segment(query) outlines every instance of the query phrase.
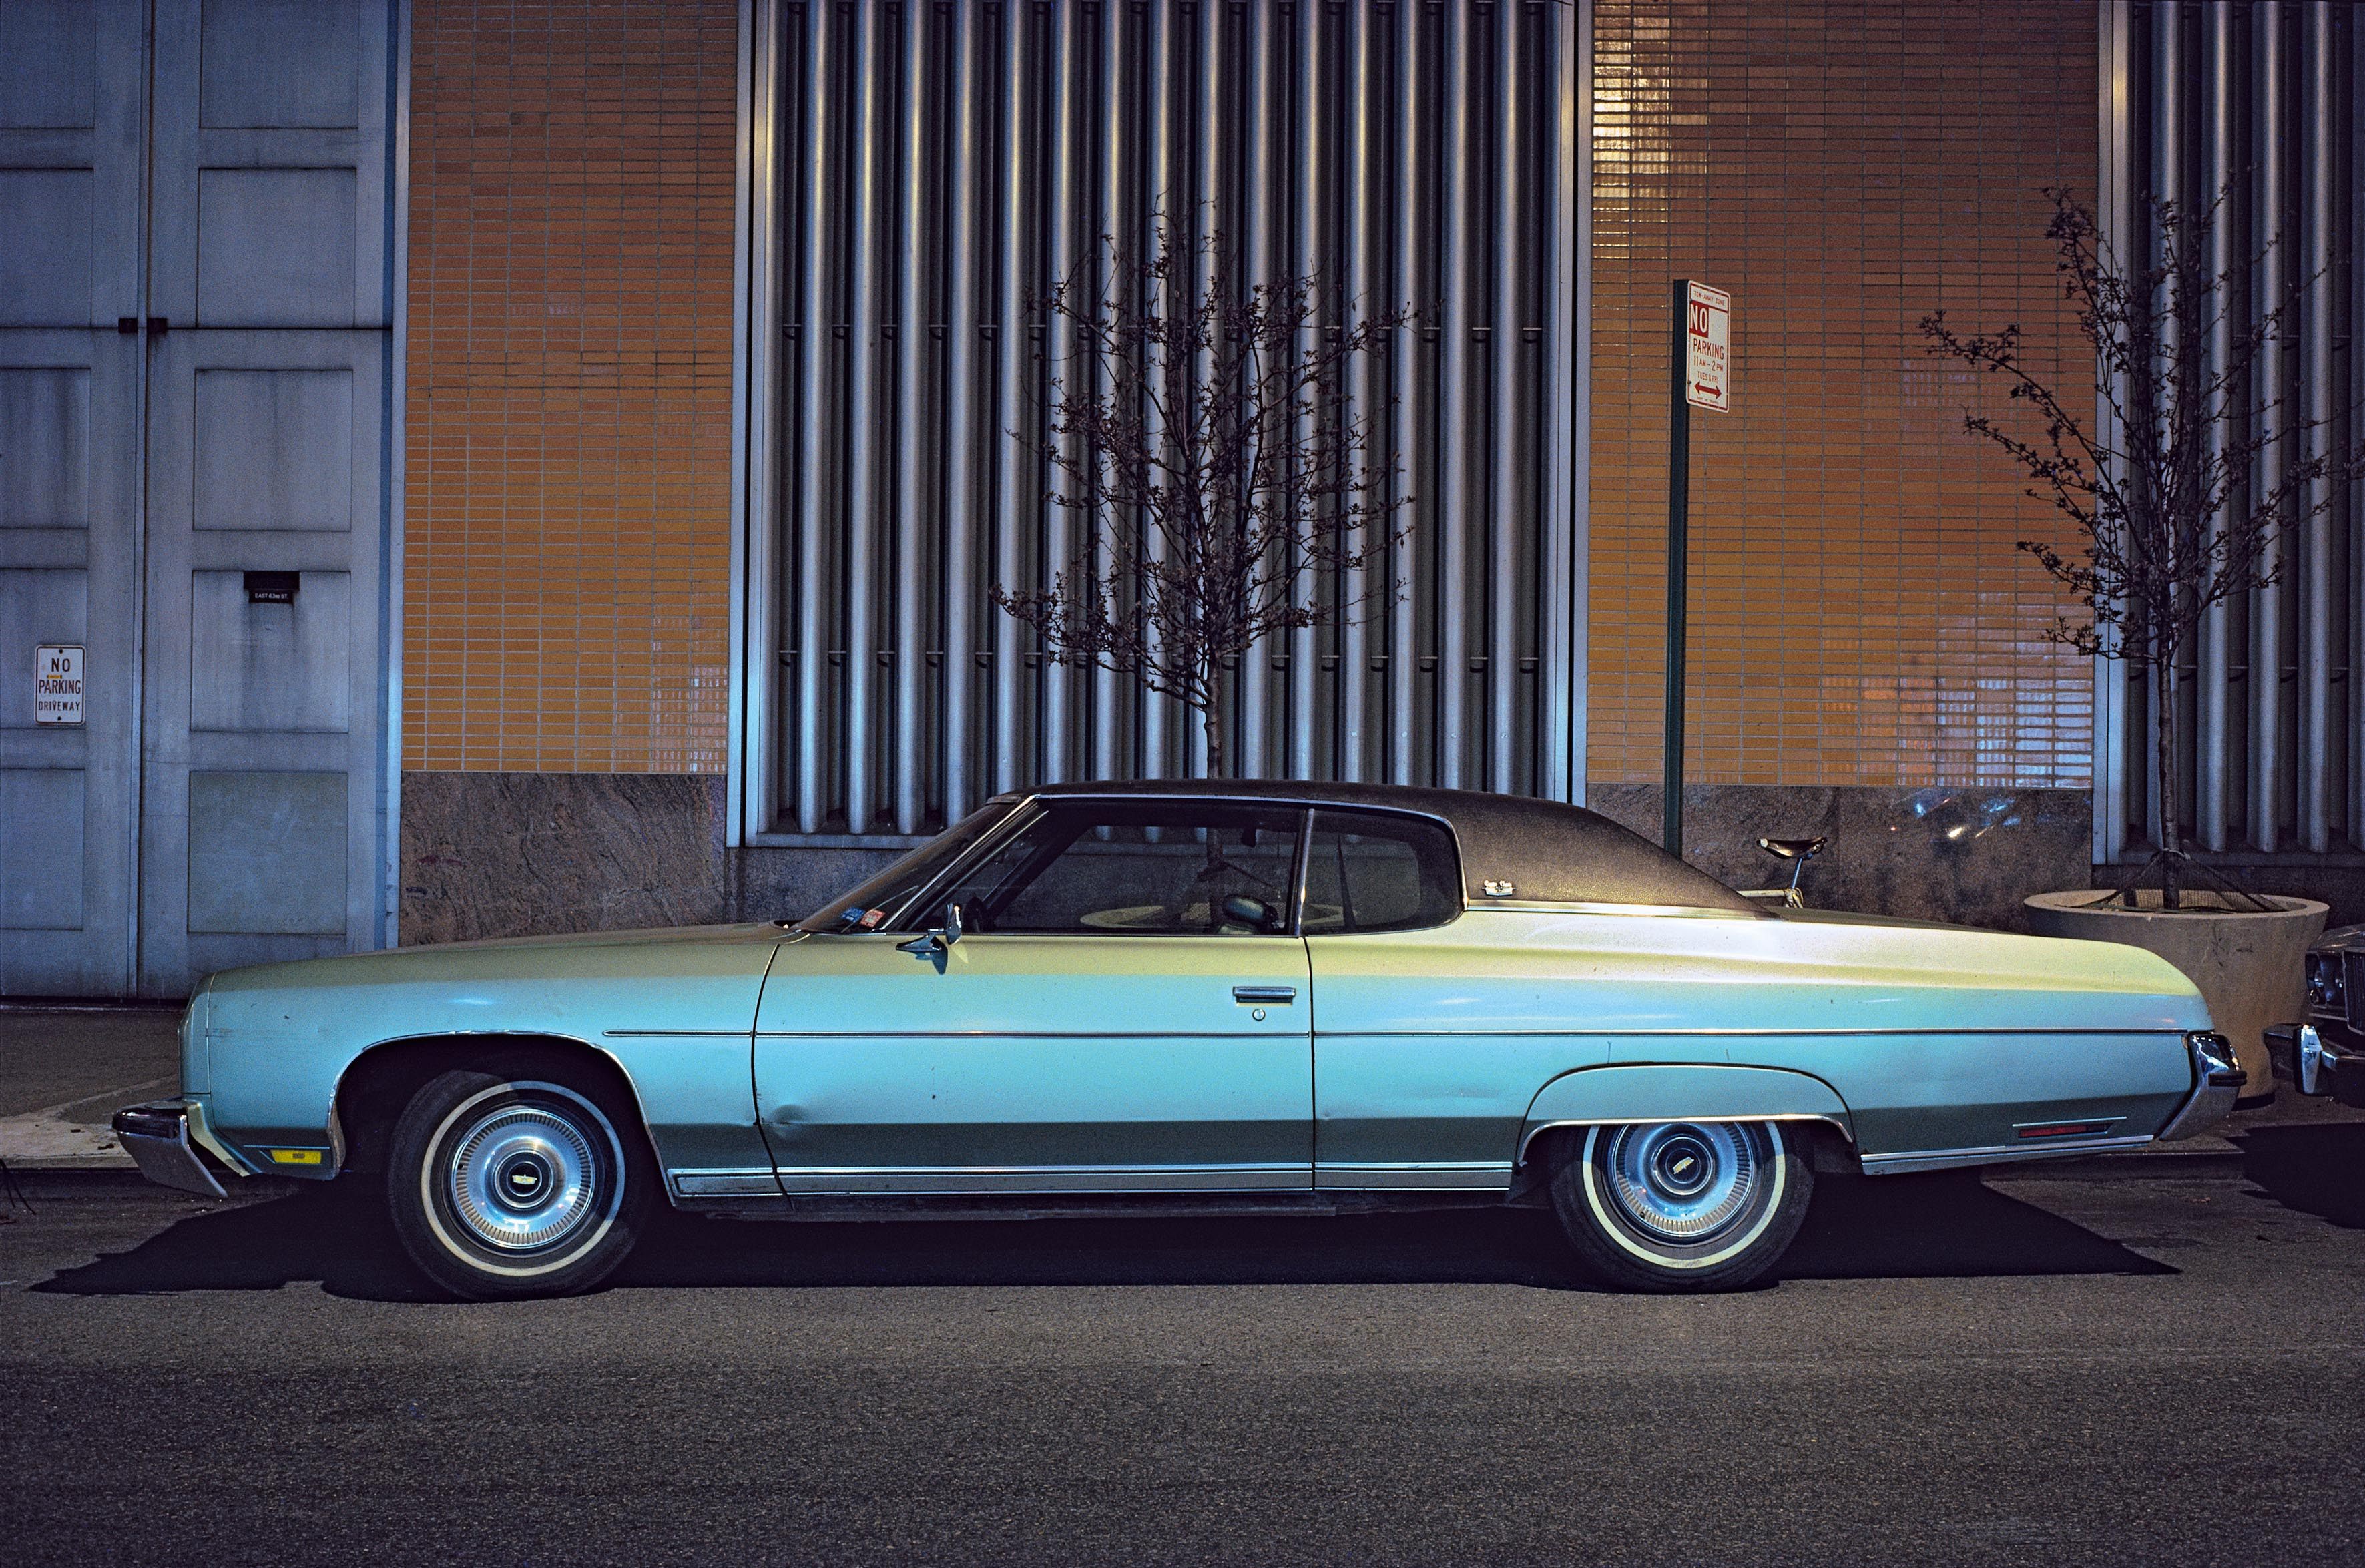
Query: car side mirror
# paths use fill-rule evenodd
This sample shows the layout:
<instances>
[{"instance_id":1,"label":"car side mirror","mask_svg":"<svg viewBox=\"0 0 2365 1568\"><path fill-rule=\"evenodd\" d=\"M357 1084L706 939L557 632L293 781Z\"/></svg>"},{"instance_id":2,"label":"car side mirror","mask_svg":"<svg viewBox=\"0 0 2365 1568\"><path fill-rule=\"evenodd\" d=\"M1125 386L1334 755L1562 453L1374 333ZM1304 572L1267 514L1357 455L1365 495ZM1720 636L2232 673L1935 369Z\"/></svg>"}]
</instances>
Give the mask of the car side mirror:
<instances>
[{"instance_id":1,"label":"car side mirror","mask_svg":"<svg viewBox=\"0 0 2365 1568\"><path fill-rule=\"evenodd\" d=\"M941 955L960 940L965 931L960 904L955 902L947 904L941 925L898 945L899 950L921 956Z\"/></svg>"}]
</instances>

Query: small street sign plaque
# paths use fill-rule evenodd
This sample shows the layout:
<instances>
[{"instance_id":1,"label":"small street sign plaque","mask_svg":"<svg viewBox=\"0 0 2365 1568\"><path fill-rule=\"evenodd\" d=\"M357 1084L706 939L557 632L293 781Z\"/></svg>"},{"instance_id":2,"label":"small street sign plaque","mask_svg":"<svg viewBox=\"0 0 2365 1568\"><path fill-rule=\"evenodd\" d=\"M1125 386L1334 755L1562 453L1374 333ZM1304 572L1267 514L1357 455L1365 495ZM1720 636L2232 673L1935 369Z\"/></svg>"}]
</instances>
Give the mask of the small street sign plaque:
<instances>
[{"instance_id":1,"label":"small street sign plaque","mask_svg":"<svg viewBox=\"0 0 2365 1568\"><path fill-rule=\"evenodd\" d=\"M79 645L38 645L36 652L35 718L38 725L82 725L84 722L84 647Z\"/></svg>"},{"instance_id":2,"label":"small street sign plaque","mask_svg":"<svg viewBox=\"0 0 2365 1568\"><path fill-rule=\"evenodd\" d=\"M1731 410L1730 382L1731 295L1699 282L1689 282L1687 299L1685 400L1690 406L1719 412Z\"/></svg>"}]
</instances>

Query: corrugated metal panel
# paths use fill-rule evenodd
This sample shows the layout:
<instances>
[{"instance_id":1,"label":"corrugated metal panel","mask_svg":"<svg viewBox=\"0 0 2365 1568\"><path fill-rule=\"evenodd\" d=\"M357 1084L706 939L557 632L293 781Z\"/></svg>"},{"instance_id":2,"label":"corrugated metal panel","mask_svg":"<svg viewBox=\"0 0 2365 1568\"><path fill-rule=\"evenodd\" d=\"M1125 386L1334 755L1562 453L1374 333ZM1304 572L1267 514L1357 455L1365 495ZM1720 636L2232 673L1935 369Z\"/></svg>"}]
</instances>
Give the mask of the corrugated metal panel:
<instances>
[{"instance_id":1,"label":"corrugated metal panel","mask_svg":"<svg viewBox=\"0 0 2365 1568\"><path fill-rule=\"evenodd\" d=\"M778 665L757 681L746 831L799 836L919 833L960 813L992 790L1068 777L1179 775L1205 766L1194 716L1125 677L1051 666L989 593L1043 585L1076 544L1135 520L1069 515L1047 502L1038 439L1048 379L1073 342L1031 304L1110 236L1139 249L1160 212L1219 226L1253 278L1317 272L1335 285L1329 330L1404 302L1427 317L1352 374L1350 391L1398 454L1414 533L1387 568L1405 592L1351 626L1288 636L1241 661L1231 752L1248 773L1447 782L1565 797L1582 786L1574 747L1583 672L1568 623L1579 561L1570 420L1585 408L1575 346L1575 214L1580 12L1567 4L1415 5L1164 0L956 5L836 1L773 6L778 187L758 204L781 269L770 505L775 579L755 585Z\"/></svg>"},{"instance_id":2,"label":"corrugated metal panel","mask_svg":"<svg viewBox=\"0 0 2365 1568\"><path fill-rule=\"evenodd\" d=\"M2214 237L2213 270L2226 277L2235 308L2213 334L2204 363L2222 366L2261 314L2295 292L2299 308L2257 357L2255 432L2268 441L2256 480L2263 489L2296 456L2334 452L2358 441L2360 292L2358 183L2364 125L2356 95L2365 29L2355 7L2295 4L2120 0L2105 7L2105 125L2117 118L2102 209L2122 254L2148 255L2157 245L2134 191L2199 206L2227 187L2234 195ZM2151 715L2159 700L2177 702L2182 753L2176 812L2198 848L2237 855L2357 853L2365 844L2365 695L2355 678L2365 634L2365 487L2353 476L2321 480L2273 545L2279 580L2210 615L2179 666L2176 692L2147 692L2140 669L2104 667L2102 708L2117 720L2099 732L2097 857L2116 859L2155 838L2161 811L2151 778Z\"/></svg>"}]
</instances>

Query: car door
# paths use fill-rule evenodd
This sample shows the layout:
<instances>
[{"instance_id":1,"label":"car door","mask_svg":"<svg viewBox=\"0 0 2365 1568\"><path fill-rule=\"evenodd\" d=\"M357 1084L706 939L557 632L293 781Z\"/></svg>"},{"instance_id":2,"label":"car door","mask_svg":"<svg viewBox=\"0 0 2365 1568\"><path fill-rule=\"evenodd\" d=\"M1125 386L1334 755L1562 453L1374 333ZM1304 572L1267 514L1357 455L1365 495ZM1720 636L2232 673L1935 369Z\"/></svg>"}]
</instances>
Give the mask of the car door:
<instances>
[{"instance_id":1,"label":"car door","mask_svg":"<svg viewBox=\"0 0 2365 1568\"><path fill-rule=\"evenodd\" d=\"M1063 800L1024 813L894 931L812 935L779 950L759 1002L754 1062L759 1121L789 1193L1063 1191L1303 1190L1311 1186L1312 1070L1306 952L1290 922L1302 811L1186 801ZM962 910L959 935L934 941L919 932L945 926L952 905Z\"/></svg>"},{"instance_id":2,"label":"car door","mask_svg":"<svg viewBox=\"0 0 2365 1568\"><path fill-rule=\"evenodd\" d=\"M1327 1189L1488 1190L1508 1185L1523 1117L1538 1088L1558 1073L1605 1059L1577 1002L1589 976L1558 952L1527 942L1524 916L1465 912L1462 873L1452 835L1441 822L1407 813L1321 810L1313 814L1303 913L1316 1002L1317 1187Z\"/></svg>"}]
</instances>

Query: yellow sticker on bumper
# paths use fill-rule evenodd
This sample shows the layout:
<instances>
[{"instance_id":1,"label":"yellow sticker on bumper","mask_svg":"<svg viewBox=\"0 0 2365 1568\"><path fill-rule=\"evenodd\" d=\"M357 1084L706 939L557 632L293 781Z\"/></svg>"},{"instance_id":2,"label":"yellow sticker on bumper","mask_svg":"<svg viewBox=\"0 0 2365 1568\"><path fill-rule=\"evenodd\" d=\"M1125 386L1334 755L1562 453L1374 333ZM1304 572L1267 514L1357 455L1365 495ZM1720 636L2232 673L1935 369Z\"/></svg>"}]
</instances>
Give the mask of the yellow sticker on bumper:
<instances>
[{"instance_id":1,"label":"yellow sticker on bumper","mask_svg":"<svg viewBox=\"0 0 2365 1568\"><path fill-rule=\"evenodd\" d=\"M280 1165L307 1166L319 1166L323 1161L323 1151L317 1149L273 1149L269 1151L273 1163Z\"/></svg>"}]
</instances>

